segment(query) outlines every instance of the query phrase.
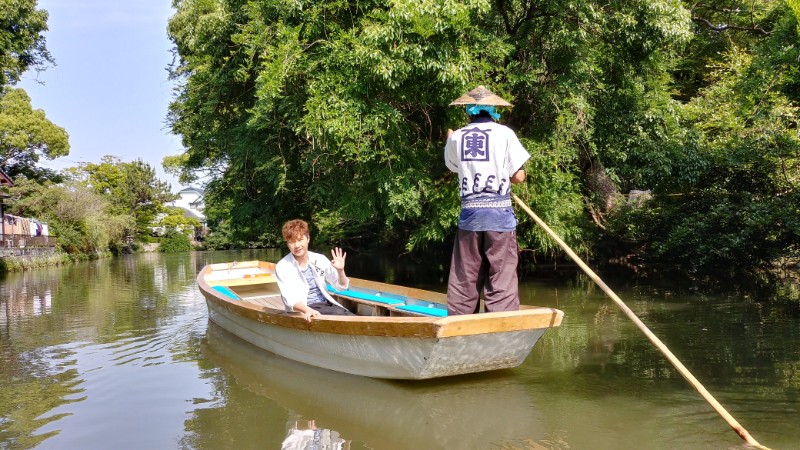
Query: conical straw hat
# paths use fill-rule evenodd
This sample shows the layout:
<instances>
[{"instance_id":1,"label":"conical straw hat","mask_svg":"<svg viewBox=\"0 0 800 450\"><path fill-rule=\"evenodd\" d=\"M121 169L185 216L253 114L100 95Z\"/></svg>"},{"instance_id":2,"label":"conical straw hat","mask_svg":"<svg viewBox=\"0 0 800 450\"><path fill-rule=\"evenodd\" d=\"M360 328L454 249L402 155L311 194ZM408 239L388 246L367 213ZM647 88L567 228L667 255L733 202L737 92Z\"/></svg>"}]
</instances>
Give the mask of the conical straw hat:
<instances>
[{"instance_id":1,"label":"conical straw hat","mask_svg":"<svg viewBox=\"0 0 800 450\"><path fill-rule=\"evenodd\" d=\"M452 106L459 105L482 105L505 106L512 106L511 104L489 90L485 86L481 85L476 88L468 92L449 104Z\"/></svg>"}]
</instances>

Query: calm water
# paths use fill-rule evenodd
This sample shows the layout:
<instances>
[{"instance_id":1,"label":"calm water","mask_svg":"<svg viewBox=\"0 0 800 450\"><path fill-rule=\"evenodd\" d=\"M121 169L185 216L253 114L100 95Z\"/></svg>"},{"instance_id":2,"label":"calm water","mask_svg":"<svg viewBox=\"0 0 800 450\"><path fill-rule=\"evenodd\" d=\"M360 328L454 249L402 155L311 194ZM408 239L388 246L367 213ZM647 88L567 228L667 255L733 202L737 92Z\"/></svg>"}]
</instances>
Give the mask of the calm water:
<instances>
[{"instance_id":1,"label":"calm water","mask_svg":"<svg viewBox=\"0 0 800 450\"><path fill-rule=\"evenodd\" d=\"M343 375L295 363L257 350L208 322L206 306L195 285L195 276L205 263L234 260L277 259L281 254L269 250L171 255L147 254L8 275L0 280L0 448L77 449L281 449L282 442L316 438L352 449L741 449L746 446L602 292L580 275L556 281L523 277L521 288L523 303L557 307L567 313L561 328L549 331L519 369L426 382L391 382ZM764 301L754 295L706 296L606 280L745 428L761 443L774 449L800 449L800 319L796 302ZM370 259L349 255L348 274L443 291L443 276L392 258Z\"/></svg>"}]
</instances>

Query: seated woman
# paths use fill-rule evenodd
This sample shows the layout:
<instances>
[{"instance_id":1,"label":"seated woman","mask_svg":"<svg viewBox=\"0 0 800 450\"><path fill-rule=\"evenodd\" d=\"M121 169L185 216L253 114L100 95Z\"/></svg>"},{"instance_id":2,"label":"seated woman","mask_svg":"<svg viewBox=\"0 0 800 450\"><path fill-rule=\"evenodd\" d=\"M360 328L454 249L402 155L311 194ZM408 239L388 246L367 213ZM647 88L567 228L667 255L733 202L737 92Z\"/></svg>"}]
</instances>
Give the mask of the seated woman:
<instances>
[{"instance_id":1,"label":"seated woman","mask_svg":"<svg viewBox=\"0 0 800 450\"><path fill-rule=\"evenodd\" d=\"M308 224L302 220L297 219L286 222L282 228L282 234L291 253L282 258L276 266L276 277L287 312L300 312L306 320L310 321L321 314L334 315L354 315L331 297L325 284L330 283L336 290L346 290L349 286L349 280L344 271L346 254L338 247L331 250L332 261L323 255L309 251L310 236Z\"/></svg>"}]
</instances>

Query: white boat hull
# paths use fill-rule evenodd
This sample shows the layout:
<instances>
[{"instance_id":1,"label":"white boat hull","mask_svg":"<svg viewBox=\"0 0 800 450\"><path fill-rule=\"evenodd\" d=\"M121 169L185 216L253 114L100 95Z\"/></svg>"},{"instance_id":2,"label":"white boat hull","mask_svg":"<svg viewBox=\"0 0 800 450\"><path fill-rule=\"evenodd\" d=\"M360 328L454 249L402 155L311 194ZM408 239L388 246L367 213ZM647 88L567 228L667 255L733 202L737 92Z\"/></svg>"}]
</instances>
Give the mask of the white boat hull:
<instances>
[{"instance_id":1,"label":"white boat hull","mask_svg":"<svg viewBox=\"0 0 800 450\"><path fill-rule=\"evenodd\" d=\"M546 329L534 329L475 335L432 338L419 338L380 336L346 335L306 331L259 322L234 313L208 301L210 319L228 331L260 348L290 359L336 371L369 377L393 379L423 379L517 367L522 363Z\"/></svg>"}]
</instances>

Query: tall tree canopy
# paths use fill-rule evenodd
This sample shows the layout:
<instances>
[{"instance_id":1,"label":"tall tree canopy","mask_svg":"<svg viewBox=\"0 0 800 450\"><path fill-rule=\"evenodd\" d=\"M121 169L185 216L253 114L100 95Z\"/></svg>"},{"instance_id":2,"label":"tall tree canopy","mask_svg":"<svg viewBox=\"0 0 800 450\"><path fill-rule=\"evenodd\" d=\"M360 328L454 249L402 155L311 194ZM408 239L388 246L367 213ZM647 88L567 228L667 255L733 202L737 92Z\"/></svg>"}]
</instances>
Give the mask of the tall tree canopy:
<instances>
[{"instance_id":1,"label":"tall tree canopy","mask_svg":"<svg viewBox=\"0 0 800 450\"><path fill-rule=\"evenodd\" d=\"M595 122L595 110L609 117L624 110L618 130L641 129L642 135L661 126L647 112L670 101L663 88L666 70L657 63L670 59L675 47L689 39L689 16L677 1L624 2L612 9L598 2L391 1L296 3L231 0L187 0L174 2L177 10L168 28L181 60L172 73L185 82L170 112L173 130L182 135L188 152L183 164L188 172L205 170L211 178L207 191L208 216L213 220L230 220L240 233L254 237L291 216L310 217L321 232L332 237L380 228L408 239L409 247L440 240L455 226L459 206L453 179L443 167L441 149L446 129L464 123L464 112L447 106L449 102L476 84L485 84L517 105L509 119L534 155L528 167L532 181L524 194L566 235L580 241L583 204L579 162L588 167L596 160L593 134L608 121ZM656 95L623 104L637 93L649 93L651 85ZM538 239L529 226L523 236L526 244ZM537 245L547 247L544 237Z\"/></svg>"},{"instance_id":2,"label":"tall tree canopy","mask_svg":"<svg viewBox=\"0 0 800 450\"><path fill-rule=\"evenodd\" d=\"M68 135L64 128L57 126L47 119L43 110L32 108L31 99L23 89L8 88L0 91L0 168L10 176L14 177L20 174L32 179L51 178L55 175L50 170L36 166L41 158L52 159L67 155L69 151Z\"/></svg>"},{"instance_id":3,"label":"tall tree canopy","mask_svg":"<svg viewBox=\"0 0 800 450\"><path fill-rule=\"evenodd\" d=\"M791 261L800 256L800 151L800 136L798 132L800 97L800 44L796 17L783 1L748 2L731 0L724 2L692 2L692 13L697 27L694 40L682 55L675 74L681 89L677 95L688 100L682 106L681 124L687 134L680 142L682 157L671 158L669 177L649 180L658 192L650 207L619 215L617 225L625 230L619 234L642 245L646 258L694 269L704 267L758 267L781 261Z\"/></svg>"},{"instance_id":4,"label":"tall tree canopy","mask_svg":"<svg viewBox=\"0 0 800 450\"><path fill-rule=\"evenodd\" d=\"M19 81L23 73L30 68L41 70L54 62L46 47L46 40L43 34L48 29L47 24L48 15L47 11L37 9L37 0L4 0L0 5L0 88L14 84Z\"/></svg>"},{"instance_id":5,"label":"tall tree canopy","mask_svg":"<svg viewBox=\"0 0 800 450\"><path fill-rule=\"evenodd\" d=\"M797 156L797 28L794 14L784 1L683 2L678 0L605 1L527 0L393 0L306 2L227 0L175 0L176 13L168 26L178 57L171 74L182 83L169 115L173 131L181 135L187 152L169 162L187 178L201 175L209 178L206 194L209 222L230 231L233 239L257 241L273 235L285 218L310 218L324 240L366 235L384 241L403 241L410 249L441 241L455 228L459 206L454 178L444 168L441 151L446 130L464 124L464 111L446 106L464 91L483 83L516 106L501 119L515 129L533 156L526 166L530 179L514 189L560 234L579 249L591 251L598 235L638 252L689 264L737 260L746 246L758 248L761 262L775 257L778 247L798 243L795 227L774 236L764 226L773 217L798 215L786 209L794 194ZM728 220L727 234L719 234L721 216L702 217L711 205L727 205L728 214L746 205L731 199L752 198L750 218ZM696 244L685 239L689 223L703 225L703 242L734 240L701 262ZM524 218L518 230L522 246L551 251L550 240ZM620 194L633 189L652 190L653 201L637 209L625 207Z\"/></svg>"},{"instance_id":6,"label":"tall tree canopy","mask_svg":"<svg viewBox=\"0 0 800 450\"><path fill-rule=\"evenodd\" d=\"M30 98L24 90L9 87L18 82L27 69L43 70L54 61L47 49L44 33L47 29L48 11L37 9L37 0L6 0L0 3L0 168L12 177L23 175L31 179L58 179L58 175L52 170L37 166L41 157L52 159L67 155L69 151L68 135L65 130L49 121L42 110L33 110Z\"/></svg>"}]
</instances>

